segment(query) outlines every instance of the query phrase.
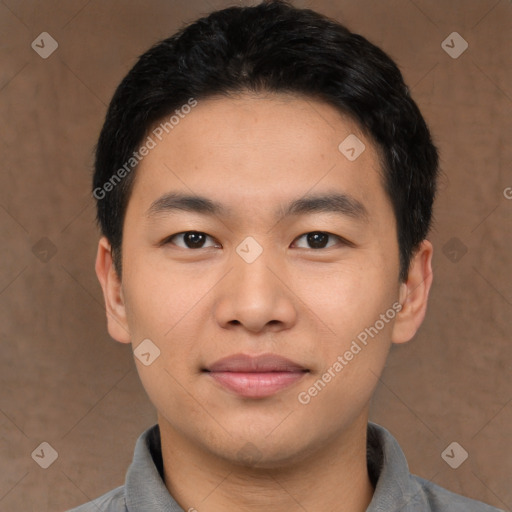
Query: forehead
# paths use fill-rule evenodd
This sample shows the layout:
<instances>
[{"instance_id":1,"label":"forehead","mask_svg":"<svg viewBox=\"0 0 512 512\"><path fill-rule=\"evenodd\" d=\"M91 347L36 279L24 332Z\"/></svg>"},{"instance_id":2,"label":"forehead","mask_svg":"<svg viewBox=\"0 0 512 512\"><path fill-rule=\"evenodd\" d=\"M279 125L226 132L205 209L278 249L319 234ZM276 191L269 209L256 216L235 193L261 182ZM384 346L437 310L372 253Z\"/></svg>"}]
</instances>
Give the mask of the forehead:
<instances>
[{"instance_id":1,"label":"forehead","mask_svg":"<svg viewBox=\"0 0 512 512\"><path fill-rule=\"evenodd\" d=\"M229 205L231 210L244 209L247 213L258 211L271 200L280 203L309 193L338 190L351 195L363 203L379 194L384 198L378 153L369 139L364 136L356 123L330 105L310 98L287 94L253 94L248 93L230 97L217 97L201 100L169 130L155 132L156 124L148 134L156 144L139 164L130 202L140 203L140 208L147 208L160 195L177 190L193 195L206 196Z\"/></svg>"}]
</instances>

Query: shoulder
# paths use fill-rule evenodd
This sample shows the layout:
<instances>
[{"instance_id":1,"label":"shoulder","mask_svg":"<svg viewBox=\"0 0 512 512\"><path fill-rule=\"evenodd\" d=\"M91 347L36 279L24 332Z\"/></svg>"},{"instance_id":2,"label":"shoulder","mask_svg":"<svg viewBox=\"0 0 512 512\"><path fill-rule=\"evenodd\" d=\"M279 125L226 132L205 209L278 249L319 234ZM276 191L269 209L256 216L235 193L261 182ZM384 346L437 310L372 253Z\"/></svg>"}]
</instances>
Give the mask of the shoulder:
<instances>
[{"instance_id":1,"label":"shoulder","mask_svg":"<svg viewBox=\"0 0 512 512\"><path fill-rule=\"evenodd\" d=\"M68 512L98 512L99 509L103 512L127 512L128 510L126 506L125 493L124 486L120 486L89 502L67 511Z\"/></svg>"},{"instance_id":2,"label":"shoulder","mask_svg":"<svg viewBox=\"0 0 512 512\"><path fill-rule=\"evenodd\" d=\"M429 507L428 509L437 512L504 512L503 510L495 508L480 501L474 500L455 493L416 475L410 475L420 489L419 493L422 501L428 503Z\"/></svg>"},{"instance_id":3,"label":"shoulder","mask_svg":"<svg viewBox=\"0 0 512 512\"><path fill-rule=\"evenodd\" d=\"M367 448L367 457L369 474L375 487L374 496L367 512L381 512L385 510L399 510L404 512L505 512L479 501L468 498L450 491L426 479L410 473L406 458L398 442L387 429L370 421L368 425Z\"/></svg>"}]
</instances>

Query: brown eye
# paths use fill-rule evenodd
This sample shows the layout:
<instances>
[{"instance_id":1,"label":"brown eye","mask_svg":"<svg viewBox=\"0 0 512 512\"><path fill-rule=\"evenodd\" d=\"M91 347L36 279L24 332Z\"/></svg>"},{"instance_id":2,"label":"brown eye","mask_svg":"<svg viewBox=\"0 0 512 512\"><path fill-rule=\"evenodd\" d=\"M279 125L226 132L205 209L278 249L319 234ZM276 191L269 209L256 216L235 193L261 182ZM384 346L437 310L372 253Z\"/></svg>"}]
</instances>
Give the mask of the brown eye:
<instances>
[{"instance_id":1,"label":"brown eye","mask_svg":"<svg viewBox=\"0 0 512 512\"><path fill-rule=\"evenodd\" d=\"M178 233L166 239L164 244L171 243L180 247L187 249L200 249L205 247L205 241L209 238L213 240L210 236L202 232L194 231L188 231L186 232ZM173 240L181 240L183 245L174 242Z\"/></svg>"},{"instance_id":2,"label":"brown eye","mask_svg":"<svg viewBox=\"0 0 512 512\"><path fill-rule=\"evenodd\" d=\"M305 238L308 246L303 248L312 249L322 249L330 247L337 244L332 244L329 246L327 246L329 237L336 239L339 241L344 241L339 237L330 233L318 231L302 234L297 240Z\"/></svg>"}]
</instances>

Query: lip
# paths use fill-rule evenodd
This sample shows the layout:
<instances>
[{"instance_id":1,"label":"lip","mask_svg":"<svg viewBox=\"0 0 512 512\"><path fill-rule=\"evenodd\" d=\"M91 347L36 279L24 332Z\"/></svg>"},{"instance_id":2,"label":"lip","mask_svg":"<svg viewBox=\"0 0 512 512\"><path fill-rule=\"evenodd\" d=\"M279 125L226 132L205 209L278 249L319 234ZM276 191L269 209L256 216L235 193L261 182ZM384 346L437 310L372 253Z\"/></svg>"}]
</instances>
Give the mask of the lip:
<instances>
[{"instance_id":1,"label":"lip","mask_svg":"<svg viewBox=\"0 0 512 512\"><path fill-rule=\"evenodd\" d=\"M292 385L302 379L309 370L291 360L275 354L265 354L257 356L252 356L244 354L236 354L219 360L203 370L210 377L226 389L240 396L248 398L262 398L270 396Z\"/></svg>"}]
</instances>

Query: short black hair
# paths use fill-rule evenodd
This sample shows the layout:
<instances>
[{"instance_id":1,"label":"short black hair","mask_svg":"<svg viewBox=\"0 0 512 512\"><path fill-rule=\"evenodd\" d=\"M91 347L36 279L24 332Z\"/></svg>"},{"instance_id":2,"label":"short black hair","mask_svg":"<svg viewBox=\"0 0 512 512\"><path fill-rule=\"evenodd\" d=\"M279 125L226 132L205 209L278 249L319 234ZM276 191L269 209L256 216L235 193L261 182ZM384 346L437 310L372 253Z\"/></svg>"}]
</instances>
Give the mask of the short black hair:
<instances>
[{"instance_id":1,"label":"short black hair","mask_svg":"<svg viewBox=\"0 0 512 512\"><path fill-rule=\"evenodd\" d=\"M134 155L155 124L194 101L220 95L226 96L246 92L271 92L296 94L325 102L355 121L361 132L371 140L378 151L384 188L392 204L396 219L400 261L400 281L406 281L411 258L430 228L440 158L428 128L396 64L386 53L359 34L353 33L337 21L310 9L300 9L283 0L266 0L256 6L227 8L215 11L183 27L172 36L156 44L143 54L118 86L110 103L96 148L93 194L97 202L97 220L103 235L110 241L116 273L121 277L121 250L124 218L134 179L138 159Z\"/></svg>"}]
</instances>

